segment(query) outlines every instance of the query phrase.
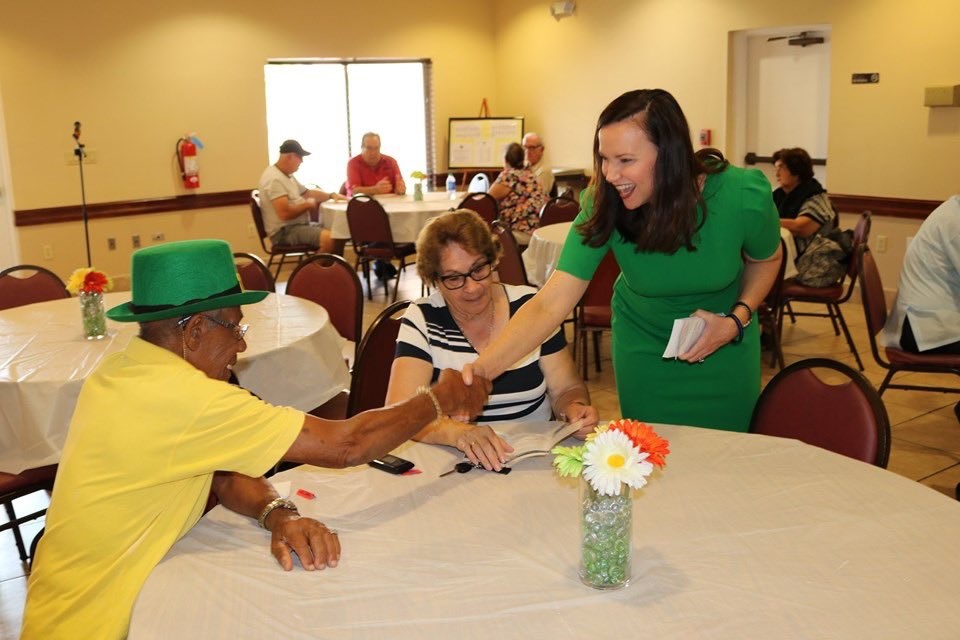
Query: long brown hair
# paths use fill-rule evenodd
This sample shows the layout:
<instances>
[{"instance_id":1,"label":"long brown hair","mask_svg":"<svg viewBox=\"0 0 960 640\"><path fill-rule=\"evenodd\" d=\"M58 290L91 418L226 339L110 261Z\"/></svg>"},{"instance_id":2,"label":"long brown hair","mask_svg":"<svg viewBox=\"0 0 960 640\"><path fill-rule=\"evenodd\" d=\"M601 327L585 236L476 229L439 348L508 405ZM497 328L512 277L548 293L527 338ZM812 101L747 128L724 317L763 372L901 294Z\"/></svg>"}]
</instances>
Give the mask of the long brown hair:
<instances>
[{"instance_id":1,"label":"long brown hair","mask_svg":"<svg viewBox=\"0 0 960 640\"><path fill-rule=\"evenodd\" d=\"M646 89L627 92L612 101L599 116L594 137L594 175L589 188L594 192L594 214L579 230L586 244L597 247L606 243L614 229L636 245L636 251L674 254L681 246L694 251L693 238L706 219L707 210L700 191L698 179L701 174L719 173L729 165L718 150L712 149L694 153L687 121L678 103L670 93L661 89ZM658 153L654 168L654 188L650 200L636 210L627 210L616 190L604 177L599 149L599 132L603 127L631 119L657 148ZM702 212L702 219L697 218L698 204Z\"/></svg>"}]
</instances>

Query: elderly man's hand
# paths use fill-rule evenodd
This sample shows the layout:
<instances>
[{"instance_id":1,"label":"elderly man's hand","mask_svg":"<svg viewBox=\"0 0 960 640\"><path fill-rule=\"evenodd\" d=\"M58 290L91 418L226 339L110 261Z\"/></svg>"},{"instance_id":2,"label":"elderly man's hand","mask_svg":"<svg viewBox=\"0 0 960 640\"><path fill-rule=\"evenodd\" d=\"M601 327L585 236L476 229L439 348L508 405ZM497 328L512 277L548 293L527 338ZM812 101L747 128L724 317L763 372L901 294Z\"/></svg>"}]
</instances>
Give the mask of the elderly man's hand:
<instances>
[{"instance_id":1,"label":"elderly man's hand","mask_svg":"<svg viewBox=\"0 0 960 640\"><path fill-rule=\"evenodd\" d=\"M452 369L444 369L433 389L444 414L470 419L480 414L492 386L491 381L479 376L474 376L473 384L469 387L465 385L460 373Z\"/></svg>"},{"instance_id":2,"label":"elderly man's hand","mask_svg":"<svg viewBox=\"0 0 960 640\"><path fill-rule=\"evenodd\" d=\"M299 557L302 567L308 571L337 566L340 557L341 549L337 533L329 529L322 523L311 518L303 518L291 510L275 509L266 522L272 533L271 552L285 571L291 570L294 566L291 551Z\"/></svg>"}]
</instances>

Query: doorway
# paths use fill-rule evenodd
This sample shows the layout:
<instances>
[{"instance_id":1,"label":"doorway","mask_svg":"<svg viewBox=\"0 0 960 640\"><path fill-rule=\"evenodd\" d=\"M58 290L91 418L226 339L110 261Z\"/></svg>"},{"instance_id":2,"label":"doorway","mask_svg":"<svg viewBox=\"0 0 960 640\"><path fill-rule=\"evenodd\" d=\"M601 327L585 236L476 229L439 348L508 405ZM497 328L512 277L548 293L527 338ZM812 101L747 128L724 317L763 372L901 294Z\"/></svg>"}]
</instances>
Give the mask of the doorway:
<instances>
[{"instance_id":1,"label":"doorway","mask_svg":"<svg viewBox=\"0 0 960 640\"><path fill-rule=\"evenodd\" d=\"M814 160L815 177L827 188L827 158L830 87L830 25L807 25L735 32L731 34L731 85L728 125L730 132L730 158L735 164L755 167L763 171L775 188L773 165L768 159L778 148L803 147ZM748 153L757 156L757 162L753 164L746 160ZM823 43L809 41L823 38Z\"/></svg>"}]
</instances>

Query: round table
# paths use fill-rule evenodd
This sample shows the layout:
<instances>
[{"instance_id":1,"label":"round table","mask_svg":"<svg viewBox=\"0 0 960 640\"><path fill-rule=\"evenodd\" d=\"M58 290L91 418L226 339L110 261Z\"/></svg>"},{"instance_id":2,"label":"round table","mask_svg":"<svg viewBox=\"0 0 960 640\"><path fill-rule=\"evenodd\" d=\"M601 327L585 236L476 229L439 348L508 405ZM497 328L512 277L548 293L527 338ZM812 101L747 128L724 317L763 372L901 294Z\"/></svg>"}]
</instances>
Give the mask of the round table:
<instances>
[{"instance_id":1,"label":"round table","mask_svg":"<svg viewBox=\"0 0 960 640\"><path fill-rule=\"evenodd\" d=\"M461 192L456 192L456 197L452 200L446 192L425 192L423 200L416 201L411 194L401 196L390 194L372 196L383 206L388 215L394 242L415 242L420 231L431 218L455 208L466 194ZM334 240L347 240L351 238L346 216L348 200L335 201L329 200L320 204L323 226L330 230Z\"/></svg>"},{"instance_id":2,"label":"round table","mask_svg":"<svg viewBox=\"0 0 960 640\"><path fill-rule=\"evenodd\" d=\"M79 303L75 297L0 310L0 471L11 473L58 462L82 383L105 356L122 351L138 332L139 324L107 321L107 336L99 341L83 339ZM243 307L244 321L251 326L246 336L247 350L239 355L234 371L241 385L272 404L292 406L304 411L316 408L349 386L350 377L342 356L343 340L335 330L324 307L294 296L270 294L261 302ZM106 309L130 300L130 292L117 292L104 295Z\"/></svg>"},{"instance_id":3,"label":"round table","mask_svg":"<svg viewBox=\"0 0 960 640\"><path fill-rule=\"evenodd\" d=\"M956 554L960 505L942 494L886 470L790 439L676 426L657 428L672 444L667 462L634 497L632 584L619 591L599 592L582 585L577 578L579 531L577 482L557 477L547 456L521 461L508 476L481 471L437 477L459 458L445 448L416 443L403 444L397 454L416 463L419 475L395 476L364 466L337 471L304 466L274 477L305 515L317 518L339 532L343 553L339 566L322 571L282 570L269 552L270 535L250 519L218 506L181 538L147 579L133 610L130 640L200 637L210 639L275 637L280 627L284 638L419 639L640 638L955 638L960 627L960 611L955 604L960 585L960 555Z\"/></svg>"},{"instance_id":4,"label":"round table","mask_svg":"<svg viewBox=\"0 0 960 640\"><path fill-rule=\"evenodd\" d=\"M564 222L550 225L536 229L532 234L527 249L522 255L528 281L532 284L539 287L543 285L555 268L567 236L574 222Z\"/></svg>"}]
</instances>

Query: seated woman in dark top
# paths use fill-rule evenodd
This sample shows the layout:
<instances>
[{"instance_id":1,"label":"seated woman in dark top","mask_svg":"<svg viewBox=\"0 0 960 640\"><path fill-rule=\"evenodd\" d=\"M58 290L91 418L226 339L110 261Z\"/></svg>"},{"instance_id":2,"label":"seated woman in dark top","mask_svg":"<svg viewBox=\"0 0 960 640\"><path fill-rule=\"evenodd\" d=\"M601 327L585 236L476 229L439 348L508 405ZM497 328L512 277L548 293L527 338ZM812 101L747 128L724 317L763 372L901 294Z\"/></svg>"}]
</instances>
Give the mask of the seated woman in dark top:
<instances>
[{"instance_id":1,"label":"seated woman in dark top","mask_svg":"<svg viewBox=\"0 0 960 640\"><path fill-rule=\"evenodd\" d=\"M798 256L802 255L813 238L818 235L827 235L837 227L838 217L823 187L814 177L812 162L808 153L802 147L777 150L773 155L777 182L780 186L772 194L780 216L780 226L789 230L795 239Z\"/></svg>"}]
</instances>

